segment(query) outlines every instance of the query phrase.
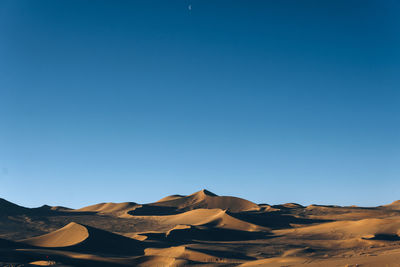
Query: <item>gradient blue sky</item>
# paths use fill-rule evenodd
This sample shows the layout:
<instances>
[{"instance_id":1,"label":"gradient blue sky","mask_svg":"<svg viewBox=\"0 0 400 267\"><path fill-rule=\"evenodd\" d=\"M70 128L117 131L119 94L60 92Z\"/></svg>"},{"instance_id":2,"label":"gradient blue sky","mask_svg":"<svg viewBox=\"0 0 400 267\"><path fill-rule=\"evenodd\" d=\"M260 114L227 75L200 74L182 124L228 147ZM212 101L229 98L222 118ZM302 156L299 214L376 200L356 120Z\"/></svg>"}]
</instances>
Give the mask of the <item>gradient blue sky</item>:
<instances>
[{"instance_id":1,"label":"gradient blue sky","mask_svg":"<svg viewBox=\"0 0 400 267\"><path fill-rule=\"evenodd\" d=\"M0 2L0 197L30 207L46 204L79 207L99 202L114 201L151 202L170 194L189 194L204 188L221 195L234 195L260 203L279 203L288 202L370 206L388 203L400 198L400 3L394 0L380 1L318 1L179 0L107 1L10 1Z\"/></svg>"}]
</instances>

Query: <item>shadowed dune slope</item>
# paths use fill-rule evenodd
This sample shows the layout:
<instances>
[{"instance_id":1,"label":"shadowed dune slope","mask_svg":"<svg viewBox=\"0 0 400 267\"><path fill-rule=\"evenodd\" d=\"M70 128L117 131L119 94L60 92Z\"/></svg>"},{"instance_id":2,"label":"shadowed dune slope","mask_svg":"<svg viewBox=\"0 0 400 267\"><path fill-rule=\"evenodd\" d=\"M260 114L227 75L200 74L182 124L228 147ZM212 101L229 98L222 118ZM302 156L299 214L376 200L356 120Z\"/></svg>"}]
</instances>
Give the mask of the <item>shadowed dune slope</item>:
<instances>
[{"instance_id":1,"label":"shadowed dune slope","mask_svg":"<svg viewBox=\"0 0 400 267\"><path fill-rule=\"evenodd\" d=\"M50 208L50 210L54 211L65 212L69 212L74 210L72 209L67 207L61 206L49 206Z\"/></svg>"},{"instance_id":2,"label":"shadowed dune slope","mask_svg":"<svg viewBox=\"0 0 400 267\"><path fill-rule=\"evenodd\" d=\"M22 243L12 241L0 238L0 249L11 249L24 248L29 247L29 245Z\"/></svg>"},{"instance_id":3,"label":"shadowed dune slope","mask_svg":"<svg viewBox=\"0 0 400 267\"><path fill-rule=\"evenodd\" d=\"M46 205L40 206L42 207L29 208L17 205L4 199L0 198L0 216L6 216L23 215L21 214L28 215L54 215L58 213L59 212L67 212L73 210L65 207L56 206L54 207Z\"/></svg>"},{"instance_id":4,"label":"shadowed dune slope","mask_svg":"<svg viewBox=\"0 0 400 267\"><path fill-rule=\"evenodd\" d=\"M274 205L273 208L277 208L281 209L283 208L290 209L303 208L305 207L301 205L296 203L287 203L279 205Z\"/></svg>"},{"instance_id":5,"label":"shadowed dune slope","mask_svg":"<svg viewBox=\"0 0 400 267\"><path fill-rule=\"evenodd\" d=\"M148 205L167 207L171 207L175 208L179 210L190 210L202 208L207 209L213 209L220 208L218 209L228 210L232 212L237 212L253 210L259 210L260 208L257 204L241 198L226 196L219 196L206 190L202 190L196 193L183 197L180 196L176 197L168 197L164 200L162 200Z\"/></svg>"},{"instance_id":6,"label":"shadowed dune slope","mask_svg":"<svg viewBox=\"0 0 400 267\"><path fill-rule=\"evenodd\" d=\"M277 229L290 228L294 227L294 225L304 225L317 223L328 222L329 220L312 219L306 218L301 218L291 215L282 214L278 212L261 210L262 211L249 212L235 213L231 213L227 212L227 214L239 220L273 229Z\"/></svg>"},{"instance_id":7,"label":"shadowed dune slope","mask_svg":"<svg viewBox=\"0 0 400 267\"><path fill-rule=\"evenodd\" d=\"M3 215L11 215L23 213L26 213L30 211L30 209L28 208L23 207L8 201L4 199L0 198L0 216Z\"/></svg>"},{"instance_id":8,"label":"shadowed dune slope","mask_svg":"<svg viewBox=\"0 0 400 267\"><path fill-rule=\"evenodd\" d=\"M226 228L222 228L203 226L179 225L169 230L166 234L166 238L171 241L180 241L189 242L194 240L215 241L240 241L247 240L266 239L270 238L269 233L265 232L246 231Z\"/></svg>"}]
</instances>

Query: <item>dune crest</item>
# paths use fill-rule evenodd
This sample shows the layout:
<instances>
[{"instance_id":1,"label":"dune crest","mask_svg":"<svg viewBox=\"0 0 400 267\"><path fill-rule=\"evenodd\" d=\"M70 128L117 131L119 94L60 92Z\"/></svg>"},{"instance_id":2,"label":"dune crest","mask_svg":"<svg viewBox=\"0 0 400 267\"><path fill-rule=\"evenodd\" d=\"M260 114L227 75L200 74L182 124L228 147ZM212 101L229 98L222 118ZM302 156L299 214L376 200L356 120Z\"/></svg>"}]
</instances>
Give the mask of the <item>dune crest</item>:
<instances>
[{"instance_id":1,"label":"dune crest","mask_svg":"<svg viewBox=\"0 0 400 267\"><path fill-rule=\"evenodd\" d=\"M108 202L106 203L101 203L92 205L75 210L75 211L84 212L90 212L111 213L123 213L132 209L133 209L139 205L133 202L128 202L118 203Z\"/></svg>"}]
</instances>

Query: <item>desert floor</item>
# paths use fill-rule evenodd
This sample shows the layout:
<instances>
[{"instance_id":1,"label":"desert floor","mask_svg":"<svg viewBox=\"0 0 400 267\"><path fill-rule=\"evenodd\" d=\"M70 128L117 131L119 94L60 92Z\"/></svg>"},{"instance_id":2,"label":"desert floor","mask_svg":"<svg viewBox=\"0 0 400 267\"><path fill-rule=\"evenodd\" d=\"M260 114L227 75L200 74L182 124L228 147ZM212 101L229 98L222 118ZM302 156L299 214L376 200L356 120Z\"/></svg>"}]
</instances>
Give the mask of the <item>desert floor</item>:
<instances>
[{"instance_id":1,"label":"desert floor","mask_svg":"<svg viewBox=\"0 0 400 267\"><path fill-rule=\"evenodd\" d=\"M169 196L151 204L123 203L102 203L75 210L63 207L43 206L39 208L24 208L0 198L0 266L32 266L43 265L66 266L322 266L400 266L400 201L387 205L372 208L310 205L306 207L293 203L278 205L256 204L241 198L218 196L206 190L203 190L187 196L177 195Z\"/></svg>"}]
</instances>

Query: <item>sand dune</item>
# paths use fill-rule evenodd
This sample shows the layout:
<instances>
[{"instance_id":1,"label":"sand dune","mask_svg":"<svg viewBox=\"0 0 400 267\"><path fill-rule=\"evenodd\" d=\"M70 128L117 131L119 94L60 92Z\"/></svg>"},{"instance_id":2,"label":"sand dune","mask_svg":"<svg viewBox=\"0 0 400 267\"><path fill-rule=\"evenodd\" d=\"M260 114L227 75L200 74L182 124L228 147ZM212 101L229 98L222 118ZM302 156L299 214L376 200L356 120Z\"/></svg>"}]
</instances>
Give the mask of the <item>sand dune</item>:
<instances>
[{"instance_id":1,"label":"sand dune","mask_svg":"<svg viewBox=\"0 0 400 267\"><path fill-rule=\"evenodd\" d=\"M377 207L371 207L312 205L305 207L295 203L289 203L278 205L258 204L239 198L217 196L206 189L187 196L177 195L168 196L150 204L137 204L133 202L117 203L101 203L76 210L60 207L43 206L38 208L24 208L0 198L0 265L34 264L39 265L53 264L57 266L253 266L268 266L272 267L291 266L397 266L400 261L400 202L396 201L391 204Z\"/></svg>"},{"instance_id":2,"label":"sand dune","mask_svg":"<svg viewBox=\"0 0 400 267\"><path fill-rule=\"evenodd\" d=\"M53 232L43 235L23 240L20 242L38 247L55 248L67 248L72 251L96 251L113 253L130 252L130 253L143 251L143 246L140 241L102 230L88 226L72 222L62 228Z\"/></svg>"},{"instance_id":3,"label":"sand dune","mask_svg":"<svg viewBox=\"0 0 400 267\"><path fill-rule=\"evenodd\" d=\"M177 214L196 209L218 209L227 210L231 212L238 212L260 210L261 208L256 204L247 200L239 198L226 196L219 196L206 190L202 190L187 196L175 195L164 198L156 202L138 206L127 213L136 216L144 215L148 216L155 215L166 215Z\"/></svg>"},{"instance_id":4,"label":"sand dune","mask_svg":"<svg viewBox=\"0 0 400 267\"><path fill-rule=\"evenodd\" d=\"M389 209L396 210L400 210L400 200L398 200L391 203L392 204L385 205L382 207Z\"/></svg>"},{"instance_id":5,"label":"sand dune","mask_svg":"<svg viewBox=\"0 0 400 267\"><path fill-rule=\"evenodd\" d=\"M215 194L206 190L202 190L187 196L169 197L164 200L161 200L150 205L166 207L171 207L175 208L179 210L190 210L202 208L207 209L219 209L228 210L232 212L237 212L253 210L259 210L260 208L257 204L241 198L226 196L218 196Z\"/></svg>"},{"instance_id":6,"label":"sand dune","mask_svg":"<svg viewBox=\"0 0 400 267\"><path fill-rule=\"evenodd\" d=\"M226 211L219 209L196 209L180 214L167 216L163 216L158 218L163 224L172 225L177 225L186 224L184 225L207 226L205 225L221 228L246 231L269 231L269 228L266 228L237 219L227 214Z\"/></svg>"},{"instance_id":7,"label":"sand dune","mask_svg":"<svg viewBox=\"0 0 400 267\"><path fill-rule=\"evenodd\" d=\"M73 222L56 231L40 236L20 241L30 245L42 247L64 247L76 245L86 240L89 236L89 230L84 226Z\"/></svg>"},{"instance_id":8,"label":"sand dune","mask_svg":"<svg viewBox=\"0 0 400 267\"><path fill-rule=\"evenodd\" d=\"M57 265L57 263L53 261L48 261L42 260L40 261L36 261L28 263L31 265L38 266L52 266Z\"/></svg>"}]
</instances>

